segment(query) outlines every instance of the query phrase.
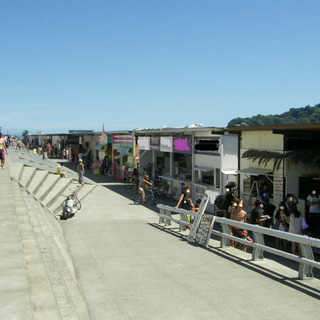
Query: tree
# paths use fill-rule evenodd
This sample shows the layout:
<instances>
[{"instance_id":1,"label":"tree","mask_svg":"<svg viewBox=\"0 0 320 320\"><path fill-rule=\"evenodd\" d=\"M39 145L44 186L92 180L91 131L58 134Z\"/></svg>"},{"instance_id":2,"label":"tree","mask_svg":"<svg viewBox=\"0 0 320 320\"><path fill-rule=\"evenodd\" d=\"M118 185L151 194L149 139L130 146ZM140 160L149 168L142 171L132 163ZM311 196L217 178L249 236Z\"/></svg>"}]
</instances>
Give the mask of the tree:
<instances>
[{"instance_id":1,"label":"tree","mask_svg":"<svg viewBox=\"0 0 320 320\"><path fill-rule=\"evenodd\" d=\"M28 130L24 130L22 133L23 141L28 141L29 140L29 136L30 134Z\"/></svg>"}]
</instances>

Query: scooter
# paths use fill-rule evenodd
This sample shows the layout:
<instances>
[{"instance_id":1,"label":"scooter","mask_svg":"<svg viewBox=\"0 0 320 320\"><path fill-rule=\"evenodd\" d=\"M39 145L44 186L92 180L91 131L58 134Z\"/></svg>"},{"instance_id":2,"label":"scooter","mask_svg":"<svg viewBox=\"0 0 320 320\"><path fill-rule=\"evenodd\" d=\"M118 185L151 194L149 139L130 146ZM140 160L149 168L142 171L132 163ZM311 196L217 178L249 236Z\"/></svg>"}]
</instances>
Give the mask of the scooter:
<instances>
[{"instance_id":1,"label":"scooter","mask_svg":"<svg viewBox=\"0 0 320 320\"><path fill-rule=\"evenodd\" d=\"M77 196L75 192L74 191L71 195L67 196L66 197L62 204L62 215L60 216L60 220L66 220L69 218L73 217L78 210L81 210L81 203Z\"/></svg>"}]
</instances>

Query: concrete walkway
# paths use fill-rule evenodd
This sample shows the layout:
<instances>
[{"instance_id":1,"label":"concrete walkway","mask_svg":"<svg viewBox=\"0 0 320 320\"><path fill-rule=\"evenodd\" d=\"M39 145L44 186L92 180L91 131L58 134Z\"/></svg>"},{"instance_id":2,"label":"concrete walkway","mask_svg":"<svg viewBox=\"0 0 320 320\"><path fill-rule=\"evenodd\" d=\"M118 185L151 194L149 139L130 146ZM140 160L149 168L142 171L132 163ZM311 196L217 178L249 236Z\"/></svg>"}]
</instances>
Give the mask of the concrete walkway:
<instances>
[{"instance_id":1,"label":"concrete walkway","mask_svg":"<svg viewBox=\"0 0 320 320\"><path fill-rule=\"evenodd\" d=\"M319 319L320 280L318 271L314 280L297 280L297 265L286 266L276 261L267 259L256 262L251 261L251 255L232 248L220 250L218 242L213 241L209 250L189 244L186 240L186 233L179 233L177 228L173 227L166 229L158 225L158 219L151 204L146 206L135 206L130 198L130 190L105 178L82 203L82 210L77 213L75 217L66 221L57 221L62 227L75 274L76 281L87 307L90 320L145 319L281 319ZM19 221L15 221L9 213L2 215L1 226L3 231L10 225L11 231L2 232L0 239L2 248L0 281L9 287L0 293L1 309L0 319L33 319L26 317L21 317L19 311L24 310L26 315L31 315L34 309L30 297L28 277L23 270L23 255L19 249L21 245L21 239L18 234ZM2 188L3 182L0 189L2 199L7 199L4 205L10 209L10 184ZM20 273L11 271L7 266L11 258L11 268L20 269ZM8 170L0 172L2 182L5 175L8 179Z\"/></svg>"}]
</instances>

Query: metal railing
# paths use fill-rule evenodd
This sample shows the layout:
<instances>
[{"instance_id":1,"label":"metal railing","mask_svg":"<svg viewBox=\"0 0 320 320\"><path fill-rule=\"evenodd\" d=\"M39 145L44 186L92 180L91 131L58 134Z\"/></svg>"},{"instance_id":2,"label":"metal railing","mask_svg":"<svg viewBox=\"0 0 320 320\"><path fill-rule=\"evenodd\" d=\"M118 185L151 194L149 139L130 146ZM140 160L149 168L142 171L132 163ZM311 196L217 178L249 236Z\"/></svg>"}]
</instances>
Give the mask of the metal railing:
<instances>
[{"instance_id":1,"label":"metal railing","mask_svg":"<svg viewBox=\"0 0 320 320\"><path fill-rule=\"evenodd\" d=\"M295 261L299 263L299 268L298 275L299 279L313 278L313 268L316 268L320 269L320 263L315 261L312 247L320 248L320 240L306 236L281 231L241 222L236 221L225 218L214 216L212 226L208 233L208 239L205 245L207 247L212 234L216 236L220 237L220 247L222 248L230 245L230 240L252 247L252 260L263 259L263 252L265 251L278 256ZM190 232L197 232L197 228L194 224L198 219L196 219L197 216L203 214L203 212L196 213L181 209L177 209L166 205L159 204L157 207L159 208L159 223L165 223L166 226L171 225L171 220L179 225L179 231L185 231L187 226L190 226L191 230ZM264 235L266 235L293 242L301 246L301 256L280 250L266 245L264 239ZM244 239L236 237L231 234L230 227L234 227L243 230L248 230L252 232L254 240L254 243ZM192 224L187 218L188 215L192 216L195 218ZM221 226L221 231L217 226L218 222ZM194 239L194 237L188 237L188 239ZM176 215L172 216L172 214L180 214Z\"/></svg>"}]
</instances>

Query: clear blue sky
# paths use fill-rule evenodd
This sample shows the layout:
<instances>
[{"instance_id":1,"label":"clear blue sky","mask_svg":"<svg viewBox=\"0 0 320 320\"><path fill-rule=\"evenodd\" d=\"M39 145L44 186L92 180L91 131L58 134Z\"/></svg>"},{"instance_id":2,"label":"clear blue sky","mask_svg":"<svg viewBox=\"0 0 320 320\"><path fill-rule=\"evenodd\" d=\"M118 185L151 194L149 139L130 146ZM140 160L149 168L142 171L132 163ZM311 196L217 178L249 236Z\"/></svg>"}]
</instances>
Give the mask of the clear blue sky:
<instances>
[{"instance_id":1,"label":"clear blue sky","mask_svg":"<svg viewBox=\"0 0 320 320\"><path fill-rule=\"evenodd\" d=\"M224 126L235 117L250 117L257 114L280 114L290 109L320 103L319 75L320 71L320 33L319 22L320 0L210 0L107 0L101 1L63 0L0 0L0 106L1 110L0 125L4 134L21 134L24 128L35 134L39 129L47 133L62 133L72 129L91 129L100 132L104 123L106 130L131 130L137 128L161 128L165 125L179 127L194 123L206 126Z\"/></svg>"}]
</instances>

